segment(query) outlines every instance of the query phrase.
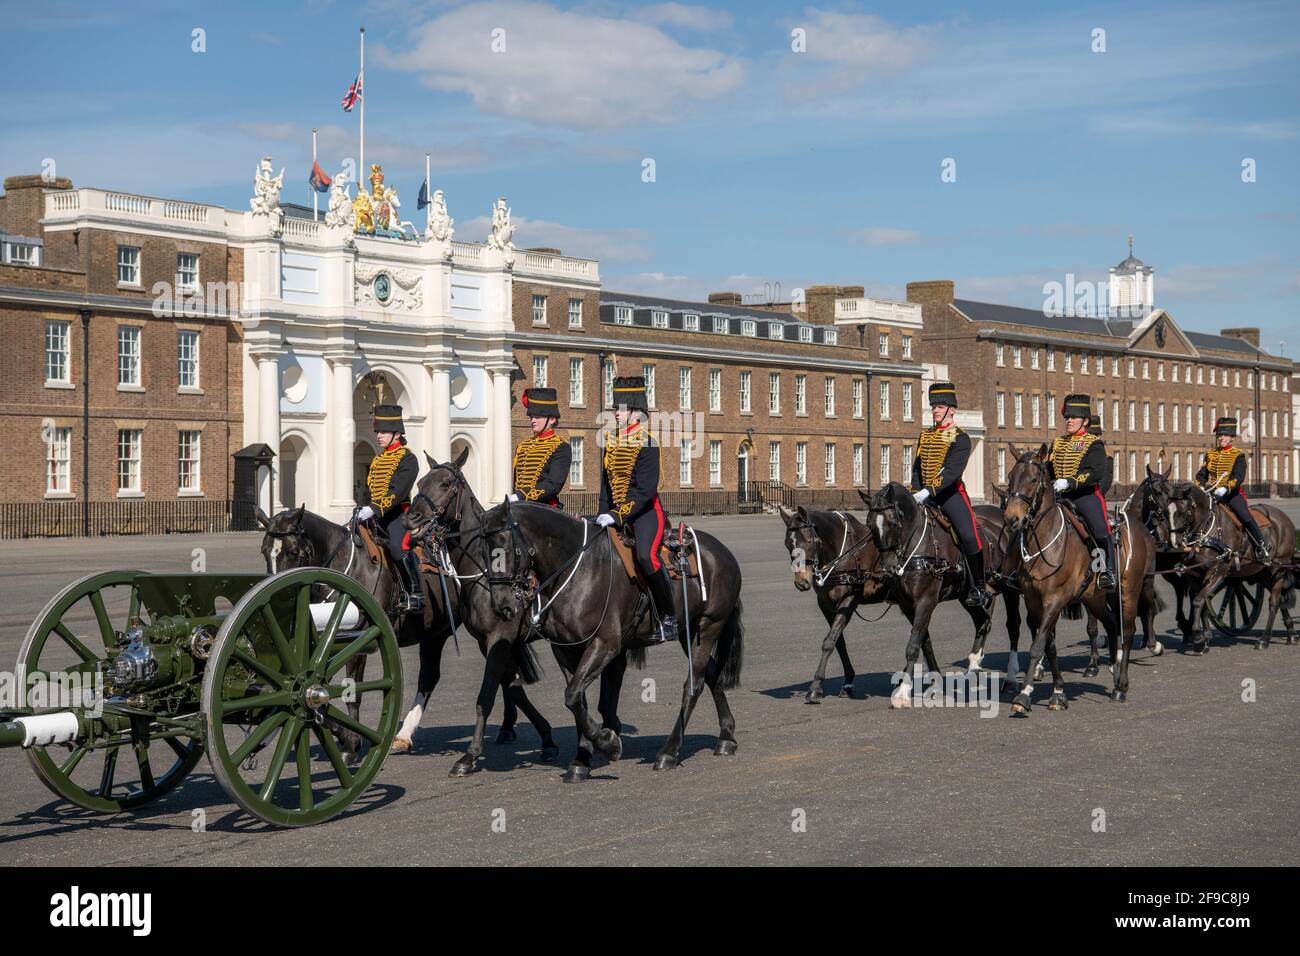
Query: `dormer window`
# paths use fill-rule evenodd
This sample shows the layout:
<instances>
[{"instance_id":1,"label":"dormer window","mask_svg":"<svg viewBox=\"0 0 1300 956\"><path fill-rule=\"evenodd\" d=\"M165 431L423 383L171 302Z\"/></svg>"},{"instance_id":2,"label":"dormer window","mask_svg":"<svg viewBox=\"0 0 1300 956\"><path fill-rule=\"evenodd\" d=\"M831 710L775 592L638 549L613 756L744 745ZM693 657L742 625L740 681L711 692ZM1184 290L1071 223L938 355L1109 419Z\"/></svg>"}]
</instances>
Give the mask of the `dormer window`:
<instances>
[{"instance_id":1,"label":"dormer window","mask_svg":"<svg viewBox=\"0 0 1300 956\"><path fill-rule=\"evenodd\" d=\"M813 342L813 329L809 326L801 326L799 329L799 341L805 343L809 343Z\"/></svg>"},{"instance_id":2,"label":"dormer window","mask_svg":"<svg viewBox=\"0 0 1300 956\"><path fill-rule=\"evenodd\" d=\"M661 310L652 310L652 324L654 328L665 329L669 327L669 315L667 311Z\"/></svg>"},{"instance_id":3,"label":"dormer window","mask_svg":"<svg viewBox=\"0 0 1300 956\"><path fill-rule=\"evenodd\" d=\"M838 329L827 329L824 332L824 344L831 345L837 344L838 338Z\"/></svg>"},{"instance_id":4,"label":"dormer window","mask_svg":"<svg viewBox=\"0 0 1300 956\"><path fill-rule=\"evenodd\" d=\"M773 321L769 323L769 339L784 339L784 325L780 322Z\"/></svg>"},{"instance_id":5,"label":"dormer window","mask_svg":"<svg viewBox=\"0 0 1300 956\"><path fill-rule=\"evenodd\" d=\"M712 320L714 333L721 334L727 334L729 330L729 322L728 318L721 316L714 316Z\"/></svg>"},{"instance_id":6,"label":"dormer window","mask_svg":"<svg viewBox=\"0 0 1300 956\"><path fill-rule=\"evenodd\" d=\"M684 330L694 332L699 330L699 314L686 313L683 317L683 326Z\"/></svg>"},{"instance_id":7,"label":"dormer window","mask_svg":"<svg viewBox=\"0 0 1300 956\"><path fill-rule=\"evenodd\" d=\"M628 326L632 324L633 312L632 307L622 306L616 306L615 311L615 324Z\"/></svg>"},{"instance_id":8,"label":"dormer window","mask_svg":"<svg viewBox=\"0 0 1300 956\"><path fill-rule=\"evenodd\" d=\"M742 322L742 335L749 337L756 337L757 325L755 320L749 319L744 319Z\"/></svg>"}]
</instances>

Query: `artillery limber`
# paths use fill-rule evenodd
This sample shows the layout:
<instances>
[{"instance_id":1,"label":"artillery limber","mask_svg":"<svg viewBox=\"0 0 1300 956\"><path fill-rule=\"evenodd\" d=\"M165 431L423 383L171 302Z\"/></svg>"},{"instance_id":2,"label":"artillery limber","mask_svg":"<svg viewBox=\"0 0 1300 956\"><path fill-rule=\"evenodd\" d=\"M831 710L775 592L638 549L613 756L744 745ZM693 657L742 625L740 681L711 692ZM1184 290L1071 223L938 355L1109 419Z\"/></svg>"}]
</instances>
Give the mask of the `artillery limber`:
<instances>
[{"instance_id":1,"label":"artillery limber","mask_svg":"<svg viewBox=\"0 0 1300 956\"><path fill-rule=\"evenodd\" d=\"M193 770L206 750L214 776L234 802L260 820L285 827L317 824L341 812L368 790L388 752L398 724L402 683L398 645L390 622L367 589L339 573L319 568L300 568L276 574L149 574L116 570L83 577L55 596L30 628L22 645L10 692L0 699L0 747L24 747L39 778L56 794L91 811L118 812L142 806L172 789ZM369 744L354 762L345 759L337 738L345 734ZM364 680L366 656L373 672Z\"/></svg>"}]
</instances>

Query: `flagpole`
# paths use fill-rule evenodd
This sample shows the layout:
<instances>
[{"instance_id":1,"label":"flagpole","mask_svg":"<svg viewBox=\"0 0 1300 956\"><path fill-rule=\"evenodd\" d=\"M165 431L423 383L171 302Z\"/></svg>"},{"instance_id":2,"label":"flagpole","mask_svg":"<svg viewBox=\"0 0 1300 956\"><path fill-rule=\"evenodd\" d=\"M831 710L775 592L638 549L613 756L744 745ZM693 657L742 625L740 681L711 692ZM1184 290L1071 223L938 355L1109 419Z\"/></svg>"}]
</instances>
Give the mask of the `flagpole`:
<instances>
[{"instance_id":1,"label":"flagpole","mask_svg":"<svg viewBox=\"0 0 1300 956\"><path fill-rule=\"evenodd\" d=\"M313 162L312 175L314 178L317 161L317 128L312 128L312 156ZM313 221L318 221L318 191L313 184L311 190L313 201Z\"/></svg>"},{"instance_id":2,"label":"flagpole","mask_svg":"<svg viewBox=\"0 0 1300 956\"><path fill-rule=\"evenodd\" d=\"M358 189L362 192L368 191L365 185L367 175L364 157L364 126L366 93L364 75L364 39L365 29L363 25L360 29L360 56L359 85L361 90L360 117L360 167L358 183Z\"/></svg>"},{"instance_id":3,"label":"flagpole","mask_svg":"<svg viewBox=\"0 0 1300 956\"><path fill-rule=\"evenodd\" d=\"M426 150L426 168L425 187L427 203L426 206L426 233L431 223L431 219L432 207L430 185L430 153Z\"/></svg>"}]
</instances>

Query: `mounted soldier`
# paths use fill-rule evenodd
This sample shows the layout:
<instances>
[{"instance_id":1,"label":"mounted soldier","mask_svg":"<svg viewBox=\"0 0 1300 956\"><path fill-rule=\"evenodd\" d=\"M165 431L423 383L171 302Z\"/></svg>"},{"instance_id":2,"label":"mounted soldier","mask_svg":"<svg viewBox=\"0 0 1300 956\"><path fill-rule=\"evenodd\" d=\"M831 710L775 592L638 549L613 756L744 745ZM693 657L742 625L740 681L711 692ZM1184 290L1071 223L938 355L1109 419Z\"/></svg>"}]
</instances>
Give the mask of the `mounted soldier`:
<instances>
[{"instance_id":1,"label":"mounted soldier","mask_svg":"<svg viewBox=\"0 0 1300 956\"><path fill-rule=\"evenodd\" d=\"M1197 484L1213 495L1216 501L1227 507L1237 519L1253 542L1255 559L1265 561L1269 558L1268 548L1259 525L1251 513L1246 495L1241 489L1245 481L1247 464L1246 456L1233 445L1238 423L1236 417L1219 417L1215 426L1216 446L1206 452L1202 465L1195 478Z\"/></svg>"},{"instance_id":2,"label":"mounted soldier","mask_svg":"<svg viewBox=\"0 0 1300 956\"><path fill-rule=\"evenodd\" d=\"M936 382L929 387L928 395L934 424L920 433L917 456L914 460L911 491L917 503L937 508L949 521L957 538L967 573L969 589L962 602L969 606L987 608L993 597L986 589L983 547L975 515L963 482L963 474L972 450L970 436L953 423L957 402L955 386L952 382Z\"/></svg>"},{"instance_id":3,"label":"mounted soldier","mask_svg":"<svg viewBox=\"0 0 1300 956\"><path fill-rule=\"evenodd\" d=\"M1109 493L1113 483L1114 462L1108 454L1105 460L1106 464L1104 472L1097 483L1103 498ZM1103 436L1103 432L1100 415L1091 414L1088 429L1089 434L1099 438Z\"/></svg>"},{"instance_id":4,"label":"mounted soldier","mask_svg":"<svg viewBox=\"0 0 1300 956\"><path fill-rule=\"evenodd\" d=\"M678 631L670 578L658 555L669 520L659 499L660 448L650 434L645 380L641 377L617 377L613 385L613 399L616 428L613 434L606 434L603 455L599 513L594 521L602 527L618 526L619 530L633 538L636 561L647 580L659 627L652 634L653 643L677 641Z\"/></svg>"},{"instance_id":5,"label":"mounted soldier","mask_svg":"<svg viewBox=\"0 0 1300 956\"><path fill-rule=\"evenodd\" d=\"M1067 395L1062 407L1067 433L1054 439L1048 459L1054 479L1052 488L1061 499L1071 504L1086 526L1095 546L1104 549L1105 568L1098 574L1098 585L1105 591L1115 591L1116 585L1115 570L1117 566L1114 541L1107 516L1106 504L1098 484L1108 475L1107 455L1103 440L1090 432L1089 426L1092 415L1090 396L1082 394Z\"/></svg>"},{"instance_id":6,"label":"mounted soldier","mask_svg":"<svg viewBox=\"0 0 1300 956\"><path fill-rule=\"evenodd\" d=\"M374 520L383 529L387 537L387 548L402 587L403 593L397 603L397 610L417 612L423 609L423 596L420 589L420 574L417 556L406 546L406 528L403 518L410 505L410 496L418 474L418 460L407 448L401 405L380 405L374 408L374 428L381 451L370 463L366 484L369 501L358 508L355 514L355 522Z\"/></svg>"},{"instance_id":7,"label":"mounted soldier","mask_svg":"<svg viewBox=\"0 0 1300 956\"><path fill-rule=\"evenodd\" d=\"M556 390L552 388L529 388L523 393L522 402L528 415L533 434L516 448L512 469L514 490L509 496L511 501L532 501L560 508L559 495L568 477L571 463L571 448L568 442L555 431L560 417Z\"/></svg>"}]
</instances>

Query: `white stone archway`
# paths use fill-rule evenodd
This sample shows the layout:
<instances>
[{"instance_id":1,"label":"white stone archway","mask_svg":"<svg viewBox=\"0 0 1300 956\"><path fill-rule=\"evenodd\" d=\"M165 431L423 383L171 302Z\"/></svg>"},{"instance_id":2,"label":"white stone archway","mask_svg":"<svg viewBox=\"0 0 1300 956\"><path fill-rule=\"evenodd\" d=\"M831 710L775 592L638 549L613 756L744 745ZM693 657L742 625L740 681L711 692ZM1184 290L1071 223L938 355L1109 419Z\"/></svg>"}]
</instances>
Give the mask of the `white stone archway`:
<instances>
[{"instance_id":1,"label":"white stone archway","mask_svg":"<svg viewBox=\"0 0 1300 956\"><path fill-rule=\"evenodd\" d=\"M314 453L308 436L298 431L290 431L283 434L278 452L279 470L279 496L285 508L295 508L305 503L307 509L318 513L324 508L317 487L317 457Z\"/></svg>"},{"instance_id":2,"label":"white stone archway","mask_svg":"<svg viewBox=\"0 0 1300 956\"><path fill-rule=\"evenodd\" d=\"M451 460L455 460L465 449L469 449L469 454L462 468L462 472L474 494L486 508L491 506L491 490L487 475L483 474L482 454L475 441L463 433L457 433L452 436L451 447Z\"/></svg>"}]
</instances>

